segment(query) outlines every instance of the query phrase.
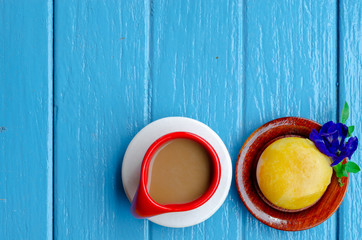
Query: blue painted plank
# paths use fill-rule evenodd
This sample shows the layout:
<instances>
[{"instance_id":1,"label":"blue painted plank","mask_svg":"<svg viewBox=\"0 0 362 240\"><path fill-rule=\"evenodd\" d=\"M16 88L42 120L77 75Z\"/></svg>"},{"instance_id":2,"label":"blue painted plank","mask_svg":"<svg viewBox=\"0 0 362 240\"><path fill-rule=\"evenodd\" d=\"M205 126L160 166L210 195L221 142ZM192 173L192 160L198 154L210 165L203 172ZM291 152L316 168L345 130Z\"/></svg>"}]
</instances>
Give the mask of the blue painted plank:
<instances>
[{"instance_id":1,"label":"blue painted plank","mask_svg":"<svg viewBox=\"0 0 362 240\"><path fill-rule=\"evenodd\" d=\"M53 67L52 51L53 35L52 22L53 16L52 1L0 1L0 137L0 239L52 239L52 170L53 156L52 121L53 113L52 109Z\"/></svg>"},{"instance_id":2,"label":"blue painted plank","mask_svg":"<svg viewBox=\"0 0 362 240\"><path fill-rule=\"evenodd\" d=\"M245 39L245 74L246 86L245 93L243 125L244 133L243 140L253 131L263 123L276 118L286 116L302 116L322 123L331 120L336 120L336 70L337 56L336 52L337 36L336 30L337 28L336 1L309 1L245 1L245 29L244 33ZM336 213L326 222L310 230L299 232L286 232L275 230L264 225L259 222L243 208L243 239L317 239L321 236L330 239L336 239L337 222L336 224Z\"/></svg>"},{"instance_id":3,"label":"blue painted plank","mask_svg":"<svg viewBox=\"0 0 362 240\"><path fill-rule=\"evenodd\" d=\"M55 239L148 239L148 221L134 219L130 213L130 205L123 190L121 179L121 164L126 147L135 134L148 123L148 58L149 6L148 2L124 1L55 1L55 173L55 217Z\"/></svg>"},{"instance_id":4,"label":"blue painted plank","mask_svg":"<svg viewBox=\"0 0 362 240\"><path fill-rule=\"evenodd\" d=\"M340 101L339 105L341 110L345 101L348 101L350 108L350 117L346 124L351 125L355 125L355 130L353 135L358 137L360 141L359 148L353 156L351 160L362 166L362 116L361 112L362 106L362 100L361 96L362 88L362 2L358 0L341 0L339 4L339 63ZM361 217L362 213L362 202L361 198L362 184L362 172L355 174L351 174L347 194L341 206L339 214L339 238L344 240L351 239L362 239L362 221Z\"/></svg>"},{"instance_id":5,"label":"blue painted plank","mask_svg":"<svg viewBox=\"0 0 362 240\"><path fill-rule=\"evenodd\" d=\"M242 122L243 76L242 57L243 53L242 44L242 2L237 0L221 1L216 0L212 1L154 1L151 6L152 12L151 27L152 31L150 48L152 53L151 58L152 99L151 103L152 109L152 121L167 116L187 116L198 120L208 125L218 133L230 151L234 167L236 162L237 155L242 143ZM193 227L178 229L172 229L159 226L155 224L150 225L152 239L242 239L242 203L238 196L234 180L233 181L230 193L222 207L209 219L204 222Z\"/></svg>"}]
</instances>

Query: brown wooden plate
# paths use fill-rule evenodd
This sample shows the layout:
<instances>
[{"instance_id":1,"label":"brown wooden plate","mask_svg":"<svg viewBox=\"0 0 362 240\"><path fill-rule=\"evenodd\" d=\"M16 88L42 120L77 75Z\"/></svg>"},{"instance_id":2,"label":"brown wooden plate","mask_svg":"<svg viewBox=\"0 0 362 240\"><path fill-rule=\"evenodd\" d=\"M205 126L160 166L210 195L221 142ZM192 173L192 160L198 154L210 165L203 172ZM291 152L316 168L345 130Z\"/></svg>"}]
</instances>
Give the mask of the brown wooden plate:
<instances>
[{"instance_id":1,"label":"brown wooden plate","mask_svg":"<svg viewBox=\"0 0 362 240\"><path fill-rule=\"evenodd\" d=\"M338 208L342 202L347 191L349 177L341 179L345 185L341 188L333 171L331 182L326 191L317 203L311 207L298 212L285 212L277 210L268 205L259 195L256 188L256 169L258 157L268 143L274 139L287 135L295 135L307 138L314 127L318 132L322 126L318 123L307 119L296 117L286 117L273 120L263 125L252 133L241 148L236 165L236 173L235 177L238 191L242 201L251 214L261 222L273 228L286 231L298 231L308 229L317 226L329 218Z\"/></svg>"}]
</instances>

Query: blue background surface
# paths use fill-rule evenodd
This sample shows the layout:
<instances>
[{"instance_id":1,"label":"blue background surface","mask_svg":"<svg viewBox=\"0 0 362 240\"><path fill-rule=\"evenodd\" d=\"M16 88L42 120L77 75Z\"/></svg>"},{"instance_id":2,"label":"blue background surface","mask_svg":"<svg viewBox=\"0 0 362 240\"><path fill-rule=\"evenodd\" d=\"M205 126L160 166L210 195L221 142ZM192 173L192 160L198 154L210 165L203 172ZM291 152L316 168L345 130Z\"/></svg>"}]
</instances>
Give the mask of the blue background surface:
<instances>
[{"instance_id":1,"label":"blue background surface","mask_svg":"<svg viewBox=\"0 0 362 240\"><path fill-rule=\"evenodd\" d=\"M134 219L129 212L130 205L122 188L121 177L122 158L129 142L140 129L152 121L169 116L184 116L193 118L205 123L218 133L227 146L235 168L237 155L244 141L256 128L268 121L282 116L300 116L323 123L329 120L337 121L345 99L350 103L351 116L347 123L356 125L355 134L362 139L362 73L362 4L360 0L279 1L243 0L175 1L155 0L83 0L56 1L50 0L12 1L0 0L0 239L291 239L357 239L362 237L362 173L351 176L348 192L339 210L327 221L312 229L299 232L284 232L267 227L256 220L246 209L238 196L234 179L229 194L223 206L207 221L189 228L173 229L162 227L145 220ZM352 158L361 165L361 149Z\"/></svg>"}]
</instances>

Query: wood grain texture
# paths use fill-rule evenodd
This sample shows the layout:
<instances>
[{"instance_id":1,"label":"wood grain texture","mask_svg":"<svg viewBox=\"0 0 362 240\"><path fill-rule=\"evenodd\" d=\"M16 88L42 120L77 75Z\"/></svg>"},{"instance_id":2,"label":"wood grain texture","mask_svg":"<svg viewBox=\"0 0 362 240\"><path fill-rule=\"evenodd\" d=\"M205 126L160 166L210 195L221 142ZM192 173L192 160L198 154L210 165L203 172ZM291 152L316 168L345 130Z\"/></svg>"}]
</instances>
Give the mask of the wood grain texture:
<instances>
[{"instance_id":1,"label":"wood grain texture","mask_svg":"<svg viewBox=\"0 0 362 240\"><path fill-rule=\"evenodd\" d=\"M349 189L340 211L318 227L306 231L291 233L276 230L263 225L248 212L239 198L234 181L224 205L208 220L193 227L181 229L164 228L144 220L134 219L130 213L130 205L123 191L120 174L123 154L132 137L149 122L167 116L187 116L205 123L218 133L227 146L235 167L237 155L244 141L258 127L270 120L285 116L300 116L322 123L335 118L345 99L350 103L351 115L348 123L356 126L355 135L361 137L362 43L362 8L360 0L278 1L235 0L185 1L74 0L54 2L55 44L53 57L53 1L12 1L0 0L0 239L51 239L53 235L53 193L54 197L54 239L294 239L357 239L361 238L361 173L351 176ZM362 150L358 150L352 159L358 163Z\"/></svg>"},{"instance_id":2,"label":"wood grain texture","mask_svg":"<svg viewBox=\"0 0 362 240\"><path fill-rule=\"evenodd\" d=\"M350 117L345 124L350 125L355 125L355 130L352 136L357 136L360 140L358 148L351 160L362 166L362 116L361 112L362 106L362 100L361 96L362 90L362 2L358 0L341 0L339 4L339 78L340 88L339 105L341 111L345 100L350 104ZM361 198L362 192L362 172L355 174L350 174L350 185L345 199L340 209L339 220L339 239L347 240L348 239L360 239L362 235L362 221L361 217L362 213L362 202Z\"/></svg>"},{"instance_id":3,"label":"wood grain texture","mask_svg":"<svg viewBox=\"0 0 362 240\"><path fill-rule=\"evenodd\" d=\"M149 233L153 239L199 239L203 238L226 239L284 238L301 239L323 235L334 239L336 228L335 217L315 229L298 233L285 233L271 229L261 224L248 213L238 197L234 181L230 194L222 207L212 218L194 227L182 229L170 229L151 224L134 219L129 215L127 202L122 194L120 206L111 196L119 186L112 180L118 173L113 171L132 136L146 123L166 116L179 115L195 118L211 126L222 138L230 151L234 164L243 140L257 127L273 118L289 115L303 116L322 122L336 117L336 77L336 4L325 1L317 2L308 1L296 4L288 1L271 3L231 1L224 3L213 1L206 3L187 1L176 3L168 1L146 2L141 4L109 2L105 5L91 2L77 3L71 4L56 3L55 89L57 114L56 121L55 231L57 237L114 238L118 236L137 238L147 238ZM75 145L69 145L68 141L76 141ZM116 41L117 37L121 42L119 47Z\"/></svg>"},{"instance_id":4,"label":"wood grain texture","mask_svg":"<svg viewBox=\"0 0 362 240\"><path fill-rule=\"evenodd\" d=\"M149 11L147 2L125 1L55 1L55 8L55 160L55 205L55 239L148 239L148 221L132 218L130 211L130 204L122 188L121 175L121 167L123 155L128 144L132 138L148 121L148 18Z\"/></svg>"},{"instance_id":5,"label":"wood grain texture","mask_svg":"<svg viewBox=\"0 0 362 240\"><path fill-rule=\"evenodd\" d=\"M52 49L52 18L53 14L52 1L0 1L0 152L0 239L52 239L52 157L53 151L52 124L52 86L53 82L52 75L53 68Z\"/></svg>"},{"instance_id":6,"label":"wood grain texture","mask_svg":"<svg viewBox=\"0 0 362 240\"><path fill-rule=\"evenodd\" d=\"M167 116L184 116L196 119L208 125L219 134L230 152L235 166L237 154L241 146L241 130L243 86L242 49L242 8L241 1L216 1L154 1L151 7L151 50L152 108L152 121ZM240 239L242 235L242 220L241 215L242 203L238 197L234 180L230 192L225 203L211 218L196 226L182 229L172 229L159 226L151 223L150 227L152 239Z\"/></svg>"},{"instance_id":7,"label":"wood grain texture","mask_svg":"<svg viewBox=\"0 0 362 240\"><path fill-rule=\"evenodd\" d=\"M243 140L261 125L275 118L287 116L298 116L308 118L322 123L336 118L336 69L337 65L336 42L336 26L337 22L336 13L336 1L245 1L245 14L244 19L245 23L245 74L246 86L243 107L244 114L243 123L244 132ZM254 218L247 210L243 207L243 239L316 239L320 236L330 239L336 239L336 219L335 215L324 223L310 230L299 232L283 232L267 227Z\"/></svg>"}]
</instances>

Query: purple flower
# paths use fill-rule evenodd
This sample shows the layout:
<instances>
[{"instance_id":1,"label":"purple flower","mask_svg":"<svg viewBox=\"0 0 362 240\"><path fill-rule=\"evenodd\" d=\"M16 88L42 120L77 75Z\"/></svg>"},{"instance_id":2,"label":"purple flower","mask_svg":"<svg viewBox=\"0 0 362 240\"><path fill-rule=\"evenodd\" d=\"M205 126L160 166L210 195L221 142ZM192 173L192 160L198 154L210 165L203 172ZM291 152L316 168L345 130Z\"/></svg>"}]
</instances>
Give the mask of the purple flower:
<instances>
[{"instance_id":1,"label":"purple flower","mask_svg":"<svg viewBox=\"0 0 362 240\"><path fill-rule=\"evenodd\" d=\"M358 144L358 140L357 137L350 137L346 143L345 140L348 134L348 127L341 123L335 123L331 121L324 124L318 133L314 128L309 137L311 141L313 141L318 150L322 153L332 158L333 162L331 165L332 167L336 165L342 161L346 157L350 158L357 148Z\"/></svg>"}]
</instances>

